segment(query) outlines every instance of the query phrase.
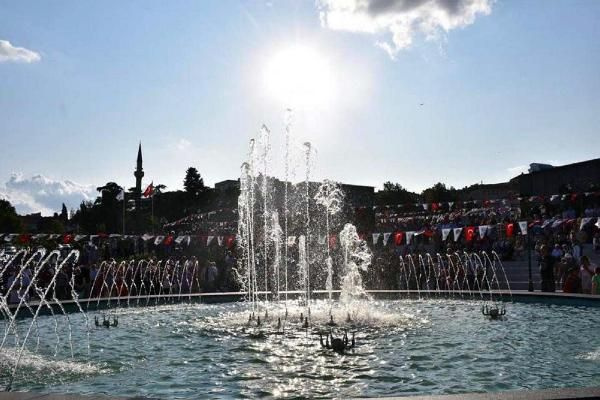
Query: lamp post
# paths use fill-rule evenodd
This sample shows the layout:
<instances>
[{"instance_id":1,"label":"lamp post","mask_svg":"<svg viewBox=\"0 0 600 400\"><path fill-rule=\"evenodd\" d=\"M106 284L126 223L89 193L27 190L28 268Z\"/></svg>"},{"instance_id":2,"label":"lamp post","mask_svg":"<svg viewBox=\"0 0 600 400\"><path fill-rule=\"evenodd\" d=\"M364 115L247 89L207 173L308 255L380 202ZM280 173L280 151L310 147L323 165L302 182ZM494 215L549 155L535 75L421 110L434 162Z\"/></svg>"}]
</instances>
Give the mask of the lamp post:
<instances>
[{"instance_id":1,"label":"lamp post","mask_svg":"<svg viewBox=\"0 0 600 400\"><path fill-rule=\"evenodd\" d=\"M529 293L534 291L534 287L532 278L531 251L531 247L530 234L528 229L527 232L527 244L528 264L528 289Z\"/></svg>"}]
</instances>

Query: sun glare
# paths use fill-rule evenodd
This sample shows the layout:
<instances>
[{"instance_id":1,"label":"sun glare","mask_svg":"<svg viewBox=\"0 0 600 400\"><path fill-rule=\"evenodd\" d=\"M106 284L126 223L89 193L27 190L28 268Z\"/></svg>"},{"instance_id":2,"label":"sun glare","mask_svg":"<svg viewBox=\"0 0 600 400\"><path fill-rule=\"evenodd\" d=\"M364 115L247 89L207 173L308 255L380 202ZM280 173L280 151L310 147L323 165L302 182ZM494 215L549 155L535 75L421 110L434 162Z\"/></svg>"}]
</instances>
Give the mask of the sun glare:
<instances>
[{"instance_id":1,"label":"sun glare","mask_svg":"<svg viewBox=\"0 0 600 400\"><path fill-rule=\"evenodd\" d=\"M281 102L284 106L303 107L323 106L332 103L334 92L333 78L328 61L313 49L305 46L293 46L282 50L272 56L267 64L265 71L265 83L267 91L277 101Z\"/></svg>"}]
</instances>

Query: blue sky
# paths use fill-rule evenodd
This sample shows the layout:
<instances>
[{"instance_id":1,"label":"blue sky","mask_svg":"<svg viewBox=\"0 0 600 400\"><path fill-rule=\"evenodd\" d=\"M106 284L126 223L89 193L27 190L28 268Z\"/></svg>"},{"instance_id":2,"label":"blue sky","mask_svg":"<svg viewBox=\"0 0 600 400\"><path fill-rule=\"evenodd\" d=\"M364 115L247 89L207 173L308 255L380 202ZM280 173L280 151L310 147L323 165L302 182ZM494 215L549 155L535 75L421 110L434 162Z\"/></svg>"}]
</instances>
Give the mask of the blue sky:
<instances>
[{"instance_id":1,"label":"blue sky","mask_svg":"<svg viewBox=\"0 0 600 400\"><path fill-rule=\"evenodd\" d=\"M592 0L553 1L537 0L509 1L457 0L461 2L489 4L490 10L456 22L449 30L416 28L408 35L391 37L396 25L386 25L386 18L406 22L407 11L399 6L369 21L367 29L341 28L322 19L336 10L338 0L306 1L0 1L0 40L9 41L12 58L0 60L0 194L16 203L21 212L50 211L63 198L75 208L78 197L92 196L88 188L111 180L132 187L137 145L141 139L144 152L145 182L165 183L169 189L180 189L187 166L196 166L209 184L237 177L250 140L265 122L273 131L273 168L279 172L282 158L283 110L287 106L267 93L264 76L265 67L280 49L299 44L315 50L328 63L335 86L334 101L318 107L302 106L295 110L293 136L299 143L309 139L317 150L315 177L376 186L389 179L417 191L439 181L458 187L481 181L491 183L507 180L531 162L564 163L598 157L600 116L600 2ZM439 0L427 0L428 8Z\"/></svg>"}]
</instances>

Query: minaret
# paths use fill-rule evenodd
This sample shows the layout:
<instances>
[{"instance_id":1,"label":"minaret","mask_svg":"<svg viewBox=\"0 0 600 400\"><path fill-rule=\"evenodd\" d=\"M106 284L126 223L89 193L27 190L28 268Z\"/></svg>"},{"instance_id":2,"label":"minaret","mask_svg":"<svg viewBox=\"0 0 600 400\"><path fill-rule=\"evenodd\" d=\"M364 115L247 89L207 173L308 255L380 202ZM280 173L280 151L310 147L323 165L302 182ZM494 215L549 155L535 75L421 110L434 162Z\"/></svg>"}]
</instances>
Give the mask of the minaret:
<instances>
[{"instance_id":1,"label":"minaret","mask_svg":"<svg viewBox=\"0 0 600 400\"><path fill-rule=\"evenodd\" d=\"M136 170L134 171L134 175L136 179L136 184L134 196L135 202L135 214L136 230L140 231L139 230L140 226L141 208L142 180L144 174L142 164L143 162L142 157L141 140L140 142L138 150Z\"/></svg>"}]
</instances>

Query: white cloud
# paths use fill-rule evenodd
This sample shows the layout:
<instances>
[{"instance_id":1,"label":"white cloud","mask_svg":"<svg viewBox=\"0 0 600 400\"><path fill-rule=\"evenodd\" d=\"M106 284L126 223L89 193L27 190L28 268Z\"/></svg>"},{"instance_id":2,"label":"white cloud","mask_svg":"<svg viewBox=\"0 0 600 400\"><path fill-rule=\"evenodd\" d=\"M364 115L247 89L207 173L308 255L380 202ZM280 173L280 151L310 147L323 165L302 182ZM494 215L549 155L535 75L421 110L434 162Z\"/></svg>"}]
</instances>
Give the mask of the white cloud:
<instances>
[{"instance_id":1,"label":"white cloud","mask_svg":"<svg viewBox=\"0 0 600 400\"><path fill-rule=\"evenodd\" d=\"M96 198L97 193L94 187L90 185L83 185L68 180L60 181L49 178L42 175L35 175L30 178L24 178L22 174L13 173L4 185L0 187L0 198L8 199L20 214L24 214L40 212L44 215L51 215L55 212L60 212L62 204L64 202L68 209L73 208L77 208L82 200L92 200Z\"/></svg>"},{"instance_id":2,"label":"white cloud","mask_svg":"<svg viewBox=\"0 0 600 400\"><path fill-rule=\"evenodd\" d=\"M16 47L12 45L9 41L5 40L0 40L0 63L5 62L13 62L30 63L37 62L41 60L40 54L34 51L21 47Z\"/></svg>"},{"instance_id":3,"label":"white cloud","mask_svg":"<svg viewBox=\"0 0 600 400\"><path fill-rule=\"evenodd\" d=\"M377 40L376 45L384 50L393 58L398 52L411 46L415 35L422 34L429 40L438 38L442 34L456 28L464 27L473 23L479 14L486 15L491 13L491 7L493 0L318 0L318 5L322 25L330 29L375 34L391 34L391 39Z\"/></svg>"},{"instance_id":4,"label":"white cloud","mask_svg":"<svg viewBox=\"0 0 600 400\"><path fill-rule=\"evenodd\" d=\"M189 150L192 145L190 141L184 138L180 138L176 145L177 150L182 151Z\"/></svg>"}]
</instances>

